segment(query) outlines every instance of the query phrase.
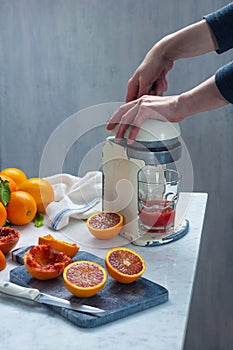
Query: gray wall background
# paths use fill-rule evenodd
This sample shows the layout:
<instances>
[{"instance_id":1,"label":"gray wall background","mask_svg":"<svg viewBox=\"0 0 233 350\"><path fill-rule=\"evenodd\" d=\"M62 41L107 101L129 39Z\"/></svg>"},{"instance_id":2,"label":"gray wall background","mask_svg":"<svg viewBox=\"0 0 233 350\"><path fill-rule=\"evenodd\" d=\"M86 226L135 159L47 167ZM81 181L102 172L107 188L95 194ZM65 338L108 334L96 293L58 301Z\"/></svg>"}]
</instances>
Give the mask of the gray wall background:
<instances>
[{"instance_id":1,"label":"gray wall background","mask_svg":"<svg viewBox=\"0 0 233 350\"><path fill-rule=\"evenodd\" d=\"M206 14L228 3L226 0L162 0L0 0L0 168L11 166L20 167L30 176L37 176L42 153L48 139L53 132L67 117L84 108L106 102L124 100L127 81L152 45L163 36L201 19ZM192 159L194 171L194 190L208 192L209 197L198 266L185 345L185 349L194 349L229 350L233 348L233 309L232 305L233 265L232 243L233 217L232 195L233 165L232 159L233 111L232 105L217 110L190 117L181 123L182 133ZM201 57L178 61L169 75L169 94L175 94L193 87L213 74L219 67L233 58L232 50L222 55L211 53ZM87 150L101 140L107 135L103 127L87 134L85 138L76 142L70 150L64 163L63 171L75 174L79 163Z\"/></svg>"}]
</instances>

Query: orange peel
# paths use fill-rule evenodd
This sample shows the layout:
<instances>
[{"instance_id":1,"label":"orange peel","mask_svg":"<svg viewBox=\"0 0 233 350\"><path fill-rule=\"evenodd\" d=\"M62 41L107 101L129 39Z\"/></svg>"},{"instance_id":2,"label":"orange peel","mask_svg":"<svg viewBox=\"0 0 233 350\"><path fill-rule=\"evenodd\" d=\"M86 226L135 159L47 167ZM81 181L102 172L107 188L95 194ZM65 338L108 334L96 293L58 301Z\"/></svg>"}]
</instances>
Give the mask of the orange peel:
<instances>
[{"instance_id":1,"label":"orange peel","mask_svg":"<svg viewBox=\"0 0 233 350\"><path fill-rule=\"evenodd\" d=\"M9 253L16 245L18 243L20 236L20 232L17 230L13 228L9 227L0 227L0 250L5 254Z\"/></svg>"},{"instance_id":2,"label":"orange peel","mask_svg":"<svg viewBox=\"0 0 233 350\"><path fill-rule=\"evenodd\" d=\"M24 254L24 264L26 268L30 275L39 280L46 280L55 278L62 274L65 267L72 262L71 258L64 254L53 249L48 245L39 245L33 246Z\"/></svg>"},{"instance_id":3,"label":"orange peel","mask_svg":"<svg viewBox=\"0 0 233 350\"><path fill-rule=\"evenodd\" d=\"M74 243L70 243L63 241L55 239L52 235L49 234L45 236L39 236L38 241L39 245L43 244L48 245L50 245L50 247L56 250L64 253L68 256L72 258L77 254L80 248L79 246Z\"/></svg>"}]
</instances>

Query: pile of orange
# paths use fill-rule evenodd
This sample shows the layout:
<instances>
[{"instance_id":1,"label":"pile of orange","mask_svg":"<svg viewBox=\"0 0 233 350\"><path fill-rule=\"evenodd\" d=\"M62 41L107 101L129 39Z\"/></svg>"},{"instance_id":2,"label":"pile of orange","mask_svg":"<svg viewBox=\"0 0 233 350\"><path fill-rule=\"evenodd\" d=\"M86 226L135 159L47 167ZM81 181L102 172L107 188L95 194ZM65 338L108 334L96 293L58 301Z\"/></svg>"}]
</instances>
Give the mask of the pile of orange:
<instances>
[{"instance_id":1,"label":"pile of orange","mask_svg":"<svg viewBox=\"0 0 233 350\"><path fill-rule=\"evenodd\" d=\"M47 180L40 178L27 178L26 174L20 169L16 168L7 168L0 171L0 184L4 182L8 185L10 192L9 199L5 205L3 201L0 197L0 226L4 226L7 220L14 225L24 225L32 221L37 213L44 213L46 208L48 204L54 200L54 194L53 189L51 185Z\"/></svg>"}]
</instances>

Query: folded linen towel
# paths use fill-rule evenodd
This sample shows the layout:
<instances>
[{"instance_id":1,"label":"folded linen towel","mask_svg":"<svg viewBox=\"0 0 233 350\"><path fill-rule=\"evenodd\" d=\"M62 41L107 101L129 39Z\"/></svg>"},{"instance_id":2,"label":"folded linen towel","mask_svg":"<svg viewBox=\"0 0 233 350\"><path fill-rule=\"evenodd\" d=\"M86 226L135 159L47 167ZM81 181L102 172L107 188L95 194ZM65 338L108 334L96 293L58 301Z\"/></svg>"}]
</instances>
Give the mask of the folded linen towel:
<instances>
[{"instance_id":1,"label":"folded linen towel","mask_svg":"<svg viewBox=\"0 0 233 350\"><path fill-rule=\"evenodd\" d=\"M79 219L85 219L94 213L102 210L102 173L99 171L93 171L88 173L83 177L77 177L67 174L58 174L45 178L52 186L54 190L55 199L47 206L46 210L49 220L49 226L55 230L59 230L68 225L70 218Z\"/></svg>"}]
</instances>

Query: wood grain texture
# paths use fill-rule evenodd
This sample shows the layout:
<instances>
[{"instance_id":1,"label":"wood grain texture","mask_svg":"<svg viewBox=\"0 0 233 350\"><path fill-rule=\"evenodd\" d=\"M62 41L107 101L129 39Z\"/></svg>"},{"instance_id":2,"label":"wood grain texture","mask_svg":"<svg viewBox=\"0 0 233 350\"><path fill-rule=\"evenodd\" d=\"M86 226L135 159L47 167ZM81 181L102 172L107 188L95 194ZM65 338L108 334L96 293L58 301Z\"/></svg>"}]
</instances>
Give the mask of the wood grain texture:
<instances>
[{"instance_id":1,"label":"wood grain texture","mask_svg":"<svg viewBox=\"0 0 233 350\"><path fill-rule=\"evenodd\" d=\"M52 133L67 117L81 109L99 103L124 100L127 81L150 47L163 36L182 27L199 20L206 14L228 3L227 0L190 1L156 0L30 0L0 0L0 167L14 166L23 168L30 177L38 174L41 155L48 139ZM233 214L231 201L233 176L232 167L233 132L232 105L218 110L191 117L182 122L182 133L192 159L195 177L194 190L209 192L209 199L195 285L185 348L189 350L196 349L227 350L232 348L233 336L231 329L233 322L233 312L230 301L233 284L232 267ZM174 94L189 89L213 74L222 65L232 59L232 50L222 55L213 53L193 59L178 60L169 76L169 93ZM72 146L65 160L63 170L75 174L78 163L94 143L96 135L92 133Z\"/></svg>"}]
</instances>

